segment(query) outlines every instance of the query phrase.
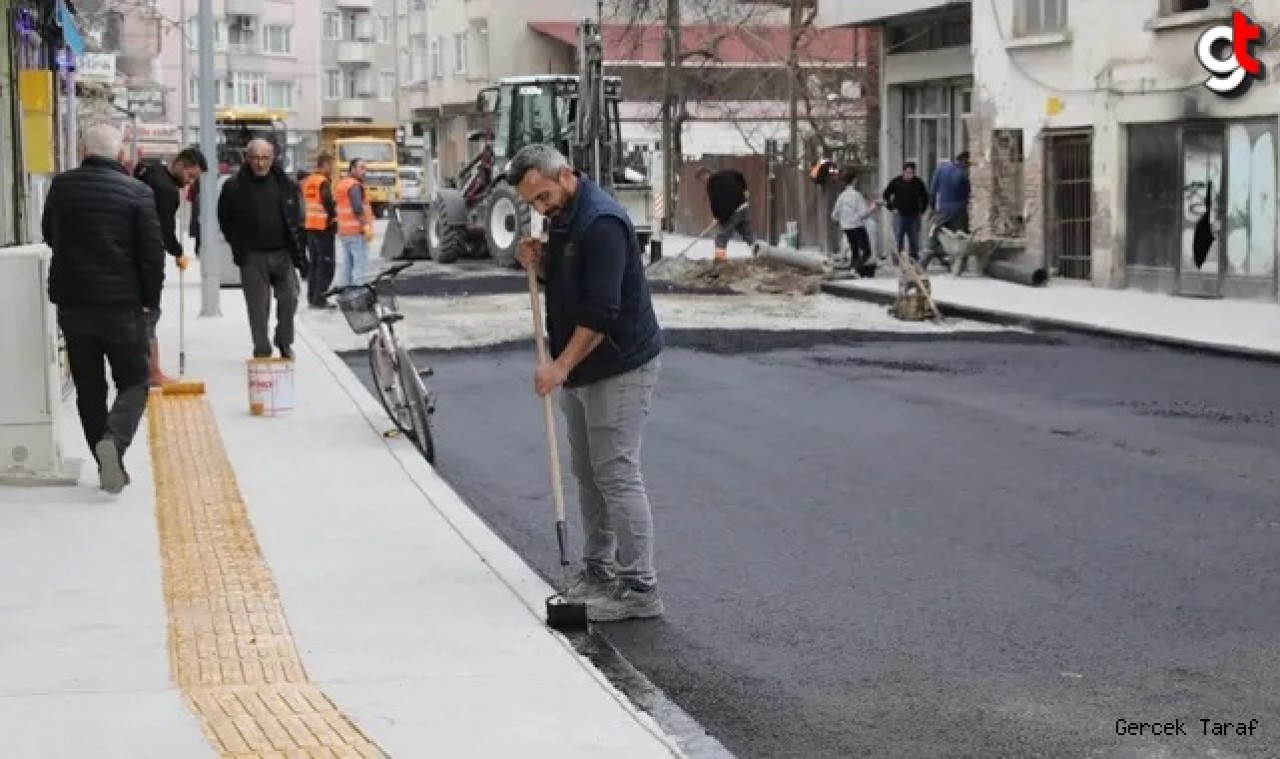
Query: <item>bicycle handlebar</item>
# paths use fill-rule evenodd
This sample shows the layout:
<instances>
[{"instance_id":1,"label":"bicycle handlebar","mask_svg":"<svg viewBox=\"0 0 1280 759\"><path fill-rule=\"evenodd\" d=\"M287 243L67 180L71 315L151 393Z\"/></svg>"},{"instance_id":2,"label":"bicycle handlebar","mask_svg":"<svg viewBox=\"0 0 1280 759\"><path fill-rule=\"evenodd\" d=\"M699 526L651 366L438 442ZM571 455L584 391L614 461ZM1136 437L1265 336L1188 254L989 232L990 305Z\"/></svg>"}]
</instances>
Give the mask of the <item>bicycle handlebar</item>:
<instances>
[{"instance_id":1,"label":"bicycle handlebar","mask_svg":"<svg viewBox=\"0 0 1280 759\"><path fill-rule=\"evenodd\" d=\"M365 288L370 287L378 282L395 278L399 274L413 266L413 262L403 262L386 268L368 282L356 285L349 285L332 288L322 293L320 297L326 299L345 291L354 288Z\"/></svg>"}]
</instances>

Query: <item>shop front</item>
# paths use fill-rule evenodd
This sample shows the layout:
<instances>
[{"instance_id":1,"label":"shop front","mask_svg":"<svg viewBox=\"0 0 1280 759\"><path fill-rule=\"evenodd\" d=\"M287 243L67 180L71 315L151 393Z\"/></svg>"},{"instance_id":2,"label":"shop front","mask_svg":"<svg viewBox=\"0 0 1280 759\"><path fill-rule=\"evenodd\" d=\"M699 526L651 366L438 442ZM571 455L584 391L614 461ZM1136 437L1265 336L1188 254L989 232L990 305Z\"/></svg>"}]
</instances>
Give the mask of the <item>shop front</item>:
<instances>
[{"instance_id":1,"label":"shop front","mask_svg":"<svg viewBox=\"0 0 1280 759\"><path fill-rule=\"evenodd\" d=\"M1195 121L1127 125L1126 236L1126 281L1130 287L1191 297L1224 298L1277 298L1276 117L1262 119Z\"/></svg>"}]
</instances>

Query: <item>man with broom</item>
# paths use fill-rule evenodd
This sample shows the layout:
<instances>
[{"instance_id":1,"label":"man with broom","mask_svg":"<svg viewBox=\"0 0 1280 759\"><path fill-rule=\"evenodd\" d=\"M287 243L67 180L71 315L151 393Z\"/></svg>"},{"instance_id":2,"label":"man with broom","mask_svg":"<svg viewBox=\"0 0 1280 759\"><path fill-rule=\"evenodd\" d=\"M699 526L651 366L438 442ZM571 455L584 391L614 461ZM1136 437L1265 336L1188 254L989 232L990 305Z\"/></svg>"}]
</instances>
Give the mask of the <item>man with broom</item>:
<instances>
[{"instance_id":1,"label":"man with broom","mask_svg":"<svg viewBox=\"0 0 1280 759\"><path fill-rule=\"evenodd\" d=\"M545 284L546 326L552 360L535 369L534 391L543 397L562 387L561 405L571 450L571 467L578 484L584 539L584 568L564 596L567 601L586 603L587 618L594 623L656 617L663 613L653 558L653 518L640 467L641 439L658 377L664 338L653 308L637 236L627 213L600 185L570 167L565 157L550 145L534 144L521 149L512 160L506 178L528 204L549 221L548 243L522 239L517 254L522 266L536 272Z\"/></svg>"},{"instance_id":2,"label":"man with broom","mask_svg":"<svg viewBox=\"0 0 1280 759\"><path fill-rule=\"evenodd\" d=\"M50 184L42 219L43 238L53 251L47 288L64 338L84 436L99 466L101 487L111 494L119 494L130 481L122 460L133 439L147 404L149 389L149 313L158 313L165 275L165 250L153 194L146 184L130 176L122 163L122 134L108 123L91 126L82 139L85 157L81 166L56 176ZM106 364L110 366L116 386L116 398L108 411Z\"/></svg>"}]
</instances>

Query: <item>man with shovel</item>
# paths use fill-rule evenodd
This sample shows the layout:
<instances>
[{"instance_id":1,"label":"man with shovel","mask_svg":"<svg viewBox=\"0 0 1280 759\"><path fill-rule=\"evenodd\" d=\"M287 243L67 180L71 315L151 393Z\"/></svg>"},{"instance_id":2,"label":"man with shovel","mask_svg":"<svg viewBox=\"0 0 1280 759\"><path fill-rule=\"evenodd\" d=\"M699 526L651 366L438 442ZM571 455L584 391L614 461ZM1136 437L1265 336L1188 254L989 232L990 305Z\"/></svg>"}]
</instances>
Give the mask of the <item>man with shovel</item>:
<instances>
[{"instance_id":1,"label":"man with shovel","mask_svg":"<svg viewBox=\"0 0 1280 759\"><path fill-rule=\"evenodd\" d=\"M564 156L548 144L526 146L512 159L506 178L524 200L548 220L548 240L522 239L517 255L524 268L534 270L545 286L546 326L552 360L537 367L534 379L535 392L543 397L562 387L561 403L571 450L571 467L578 484L584 536L584 567L565 595L566 600L586 603L589 621L603 622L660 616L663 612L653 560L653 518L640 467L641 439L658 376L664 340L651 300L637 235L627 213L603 188L570 166Z\"/></svg>"}]
</instances>

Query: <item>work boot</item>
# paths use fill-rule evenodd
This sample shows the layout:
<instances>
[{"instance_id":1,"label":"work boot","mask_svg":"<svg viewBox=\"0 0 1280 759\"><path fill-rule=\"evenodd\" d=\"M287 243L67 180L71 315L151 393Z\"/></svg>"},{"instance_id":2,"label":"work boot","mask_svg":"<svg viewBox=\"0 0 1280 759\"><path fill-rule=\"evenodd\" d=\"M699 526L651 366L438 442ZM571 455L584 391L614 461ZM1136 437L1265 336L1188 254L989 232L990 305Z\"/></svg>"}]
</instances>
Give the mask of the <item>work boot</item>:
<instances>
[{"instance_id":1,"label":"work boot","mask_svg":"<svg viewBox=\"0 0 1280 759\"><path fill-rule=\"evenodd\" d=\"M584 602L594 598L602 598L611 594L616 584L616 578L603 577L598 573L589 569L583 569L570 578L569 585L562 597L567 601L578 602Z\"/></svg>"},{"instance_id":2,"label":"work boot","mask_svg":"<svg viewBox=\"0 0 1280 759\"><path fill-rule=\"evenodd\" d=\"M592 622L611 622L629 619L643 619L661 616L664 611L663 603L656 587L642 590L618 583L609 595L592 599L587 602L587 619Z\"/></svg>"}]
</instances>

